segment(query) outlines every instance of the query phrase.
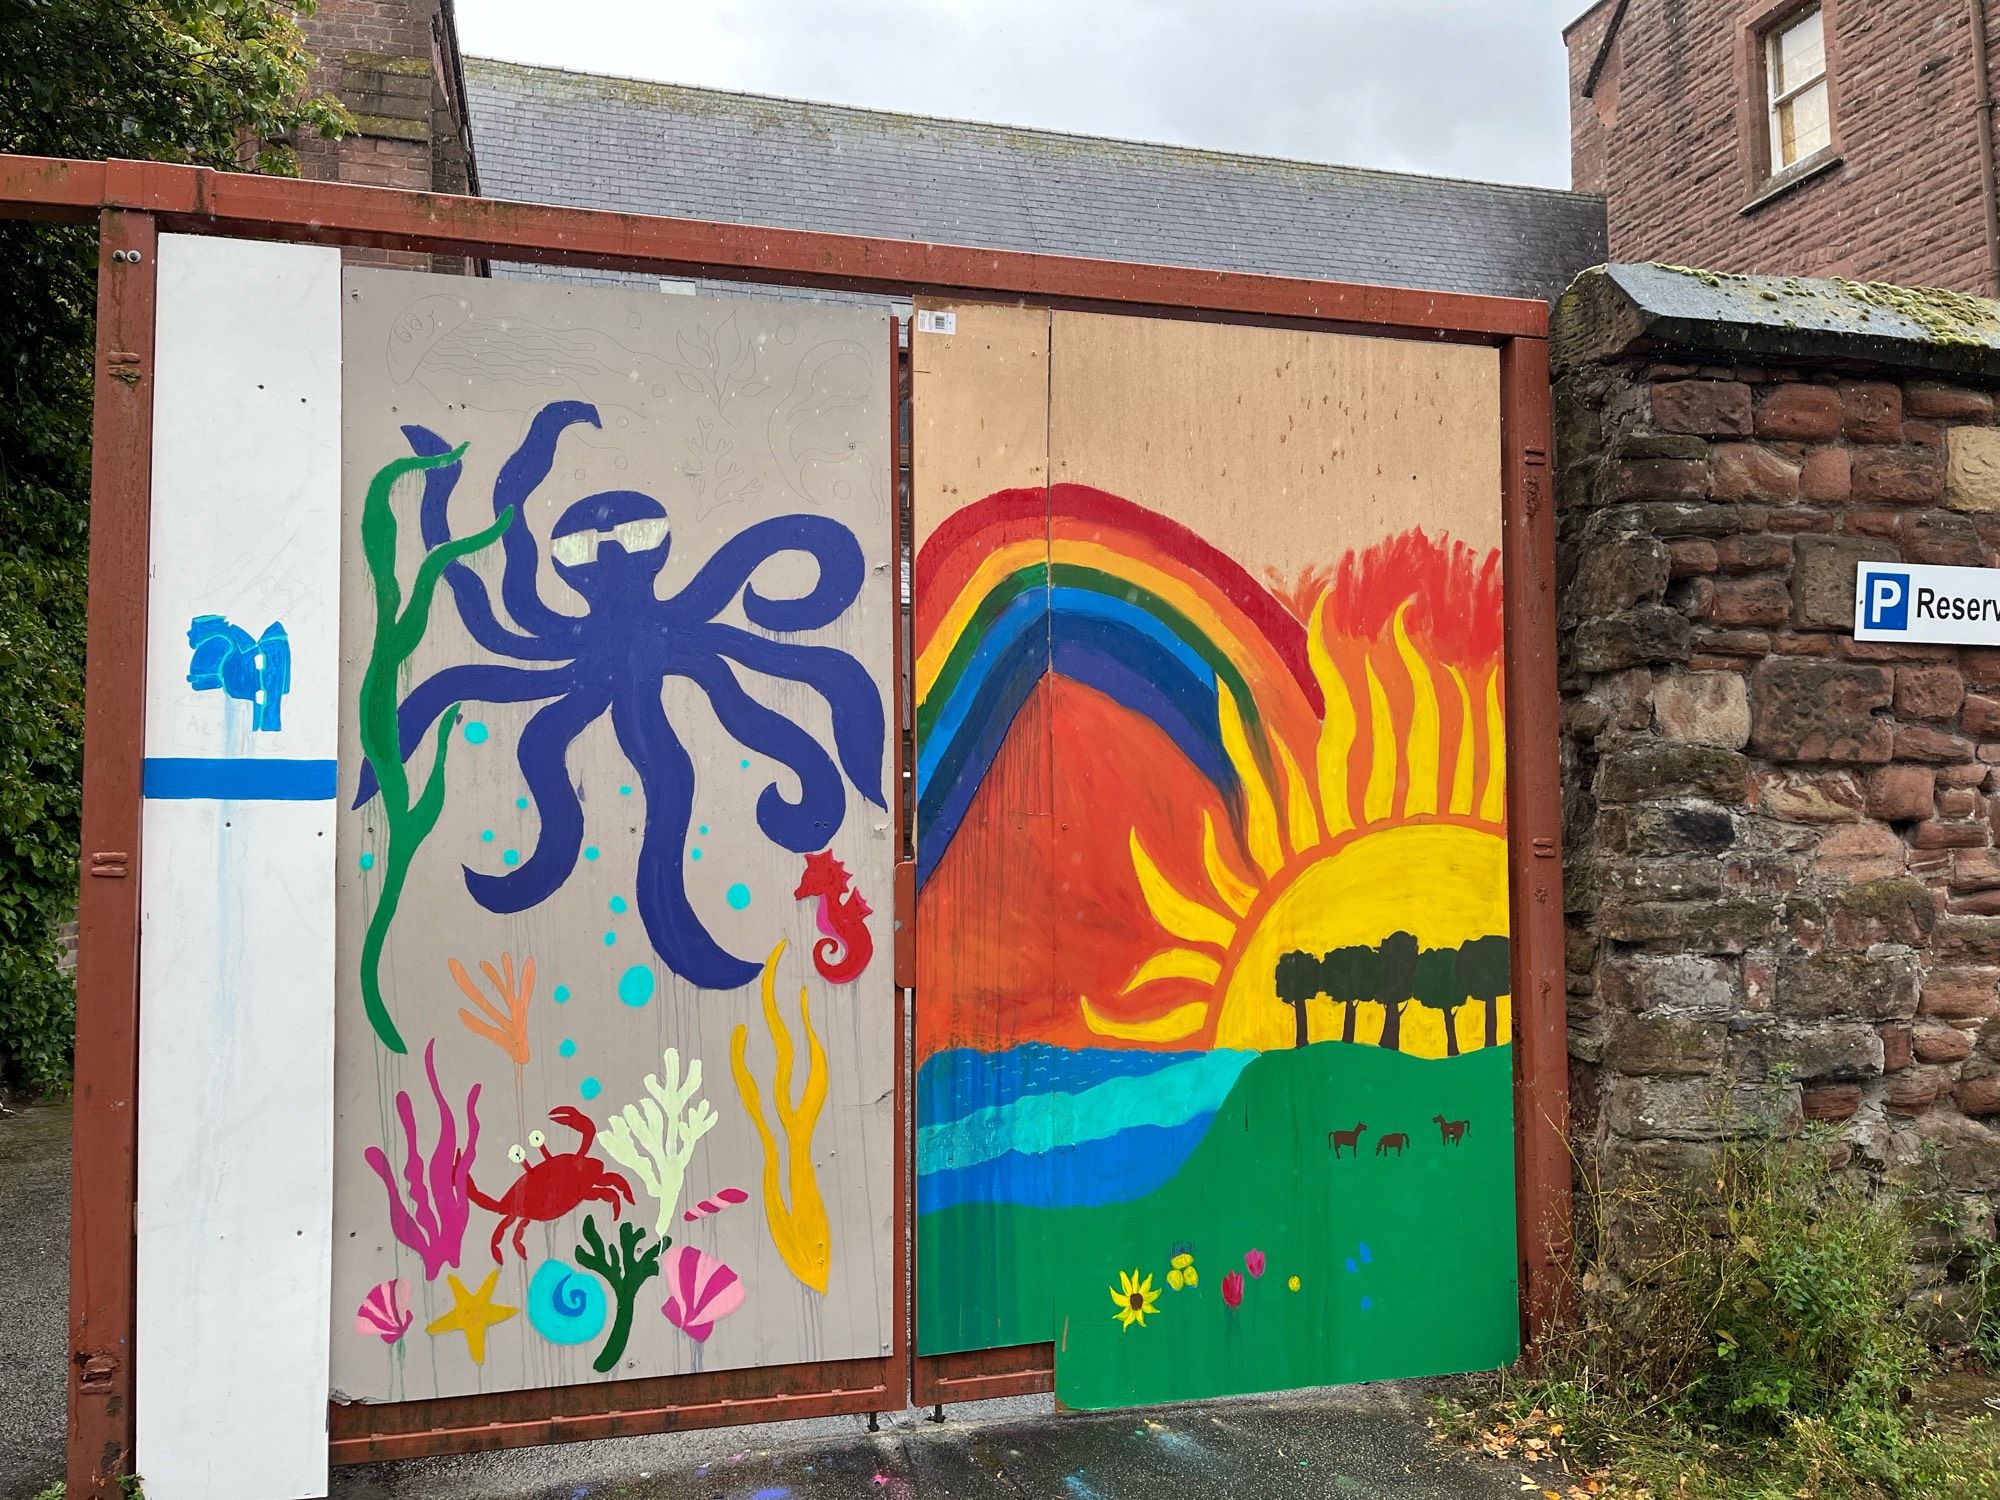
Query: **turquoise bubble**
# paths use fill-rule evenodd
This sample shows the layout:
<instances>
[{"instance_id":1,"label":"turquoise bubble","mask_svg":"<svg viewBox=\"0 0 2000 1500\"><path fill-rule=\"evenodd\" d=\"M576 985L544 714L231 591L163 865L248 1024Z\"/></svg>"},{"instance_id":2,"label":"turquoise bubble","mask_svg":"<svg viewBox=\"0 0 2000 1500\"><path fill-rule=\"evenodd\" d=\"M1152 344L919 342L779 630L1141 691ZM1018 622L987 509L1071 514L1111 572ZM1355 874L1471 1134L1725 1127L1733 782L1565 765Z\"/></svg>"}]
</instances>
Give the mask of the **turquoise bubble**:
<instances>
[{"instance_id":1,"label":"turquoise bubble","mask_svg":"<svg viewBox=\"0 0 2000 1500\"><path fill-rule=\"evenodd\" d=\"M690 849L689 859L697 861L703 857L703 851L698 847Z\"/></svg>"},{"instance_id":2,"label":"turquoise bubble","mask_svg":"<svg viewBox=\"0 0 2000 1500\"><path fill-rule=\"evenodd\" d=\"M622 914L628 909L626 900L621 896L615 895L608 901L608 909L614 914Z\"/></svg>"},{"instance_id":3,"label":"turquoise bubble","mask_svg":"<svg viewBox=\"0 0 2000 1500\"><path fill-rule=\"evenodd\" d=\"M503 851L502 858L503 864L511 867L519 863L520 855L518 850L510 848Z\"/></svg>"},{"instance_id":4,"label":"turquoise bubble","mask_svg":"<svg viewBox=\"0 0 2000 1500\"><path fill-rule=\"evenodd\" d=\"M560 1055L565 1058L575 1057L577 1050L577 1044L573 1038L565 1038L560 1042L558 1050Z\"/></svg>"},{"instance_id":5,"label":"turquoise bubble","mask_svg":"<svg viewBox=\"0 0 2000 1500\"><path fill-rule=\"evenodd\" d=\"M633 788L629 785L621 785L619 788L619 795L628 796L632 794Z\"/></svg>"},{"instance_id":6,"label":"turquoise bubble","mask_svg":"<svg viewBox=\"0 0 2000 1500\"><path fill-rule=\"evenodd\" d=\"M706 836L710 833L707 825L700 825L697 830L699 835Z\"/></svg>"},{"instance_id":7,"label":"turquoise bubble","mask_svg":"<svg viewBox=\"0 0 2000 1500\"><path fill-rule=\"evenodd\" d=\"M515 804L517 809L524 810L528 808L529 804L529 800L526 796L517 797Z\"/></svg>"},{"instance_id":8,"label":"turquoise bubble","mask_svg":"<svg viewBox=\"0 0 2000 1500\"><path fill-rule=\"evenodd\" d=\"M587 1101L595 1099L602 1091L602 1084L595 1076L583 1078L579 1086L579 1092L582 1098Z\"/></svg>"},{"instance_id":9,"label":"turquoise bubble","mask_svg":"<svg viewBox=\"0 0 2000 1500\"><path fill-rule=\"evenodd\" d=\"M464 729L464 736L467 741L473 744L480 744L486 742L490 732L487 725L483 721L474 720L465 722Z\"/></svg>"},{"instance_id":10,"label":"turquoise bubble","mask_svg":"<svg viewBox=\"0 0 2000 1500\"><path fill-rule=\"evenodd\" d=\"M626 970L620 978L617 988L620 1001L633 1008L645 1006L653 997L655 988L655 977L651 969L642 965L634 965Z\"/></svg>"},{"instance_id":11,"label":"turquoise bubble","mask_svg":"<svg viewBox=\"0 0 2000 1500\"><path fill-rule=\"evenodd\" d=\"M494 830L490 829L482 830L480 837L482 841L489 843L494 841L496 836Z\"/></svg>"},{"instance_id":12,"label":"turquoise bubble","mask_svg":"<svg viewBox=\"0 0 2000 1500\"><path fill-rule=\"evenodd\" d=\"M599 856L600 851L596 845L590 845L585 848L583 852L584 858L588 861L595 861Z\"/></svg>"},{"instance_id":13,"label":"turquoise bubble","mask_svg":"<svg viewBox=\"0 0 2000 1500\"><path fill-rule=\"evenodd\" d=\"M607 1319L609 1304L604 1284L596 1277L553 1259L544 1261L531 1279L526 1300L529 1320L534 1329L552 1343L568 1346L596 1339Z\"/></svg>"},{"instance_id":14,"label":"turquoise bubble","mask_svg":"<svg viewBox=\"0 0 2000 1500\"><path fill-rule=\"evenodd\" d=\"M363 852L359 857L359 866L361 870L366 871L371 870L375 863L375 856L373 852Z\"/></svg>"},{"instance_id":15,"label":"turquoise bubble","mask_svg":"<svg viewBox=\"0 0 2000 1500\"><path fill-rule=\"evenodd\" d=\"M617 935L615 931L607 930L603 935L603 942L604 946L609 947L614 946L617 940Z\"/></svg>"},{"instance_id":16,"label":"turquoise bubble","mask_svg":"<svg viewBox=\"0 0 2000 1500\"><path fill-rule=\"evenodd\" d=\"M731 908L740 911L746 909L751 901L751 893L747 886L739 881L728 888L725 899Z\"/></svg>"},{"instance_id":17,"label":"turquoise bubble","mask_svg":"<svg viewBox=\"0 0 2000 1500\"><path fill-rule=\"evenodd\" d=\"M559 984L554 987L552 994L556 1003L560 1004L565 1003L569 1000L571 992L567 985Z\"/></svg>"},{"instance_id":18,"label":"turquoise bubble","mask_svg":"<svg viewBox=\"0 0 2000 1500\"><path fill-rule=\"evenodd\" d=\"M751 765L750 759L745 758L740 761L740 768L748 770Z\"/></svg>"}]
</instances>

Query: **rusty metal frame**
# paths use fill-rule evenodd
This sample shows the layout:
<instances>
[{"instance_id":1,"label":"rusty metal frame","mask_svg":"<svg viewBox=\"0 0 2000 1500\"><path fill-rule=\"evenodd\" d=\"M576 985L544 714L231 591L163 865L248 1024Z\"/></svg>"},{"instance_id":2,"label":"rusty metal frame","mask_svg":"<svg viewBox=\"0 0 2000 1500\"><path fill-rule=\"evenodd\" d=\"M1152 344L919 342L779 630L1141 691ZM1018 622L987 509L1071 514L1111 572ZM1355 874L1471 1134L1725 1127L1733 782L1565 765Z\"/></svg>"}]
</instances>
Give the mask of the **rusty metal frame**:
<instances>
[{"instance_id":1,"label":"rusty metal frame","mask_svg":"<svg viewBox=\"0 0 2000 1500\"><path fill-rule=\"evenodd\" d=\"M1558 1315L1570 1222L1554 616L1554 563L1545 305L1532 301L846 236L262 177L150 162L83 162L0 155L0 216L100 225L100 271L78 992L77 1108L73 1200L69 1494L111 1498L131 1455L138 1012L137 881L150 467L155 235L174 231L872 292L1032 300L1049 306L1288 326L1497 347L1501 369L1511 899L1514 928L1517 1172L1524 1337L1530 1348ZM914 1358L909 1325L910 1146L905 1052L914 952L914 882L906 860L896 878L897 1204L892 1255L900 1309L888 1356L329 1410L334 1462L397 1458L740 1422L899 1409L911 1389L923 1403L1049 1390L1053 1372L1049 1345ZM898 724L906 662L898 580ZM900 483L900 415L892 415L892 483ZM899 797L898 852L906 843Z\"/></svg>"}]
</instances>

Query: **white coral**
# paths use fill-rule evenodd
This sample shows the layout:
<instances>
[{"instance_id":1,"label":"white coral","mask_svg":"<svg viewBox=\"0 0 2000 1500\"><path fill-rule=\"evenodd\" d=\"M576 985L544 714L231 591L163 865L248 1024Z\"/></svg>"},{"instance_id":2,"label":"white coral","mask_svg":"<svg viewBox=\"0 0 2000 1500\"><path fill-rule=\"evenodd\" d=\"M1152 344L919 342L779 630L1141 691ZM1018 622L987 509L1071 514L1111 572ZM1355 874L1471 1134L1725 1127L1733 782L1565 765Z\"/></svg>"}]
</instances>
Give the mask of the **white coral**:
<instances>
[{"instance_id":1,"label":"white coral","mask_svg":"<svg viewBox=\"0 0 2000 1500\"><path fill-rule=\"evenodd\" d=\"M610 1156L637 1175L660 1205L654 1231L662 1240L669 1235L687 1166L695 1145L719 1119L704 1097L689 1107L689 1102L700 1090L702 1064L691 1059L683 1082L678 1049L668 1048L664 1054L665 1085L658 1074L648 1074L644 1084L651 1097L629 1105L608 1121L598 1140Z\"/></svg>"}]
</instances>

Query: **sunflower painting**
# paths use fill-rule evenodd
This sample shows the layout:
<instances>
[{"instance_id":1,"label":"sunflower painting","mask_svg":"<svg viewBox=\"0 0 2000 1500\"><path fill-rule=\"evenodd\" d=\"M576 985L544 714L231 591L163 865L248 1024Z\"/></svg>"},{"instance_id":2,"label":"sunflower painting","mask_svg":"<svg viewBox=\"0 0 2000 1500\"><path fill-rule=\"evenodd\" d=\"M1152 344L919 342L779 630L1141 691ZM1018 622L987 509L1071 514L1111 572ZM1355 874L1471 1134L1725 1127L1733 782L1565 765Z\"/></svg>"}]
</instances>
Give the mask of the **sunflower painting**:
<instances>
[{"instance_id":1,"label":"sunflower painting","mask_svg":"<svg viewBox=\"0 0 2000 1500\"><path fill-rule=\"evenodd\" d=\"M925 534L915 568L918 924L918 1353L1054 1342L1059 1398L1092 1408L1494 1366L1516 1354L1509 921L1499 552L1409 524L1271 579L1252 539L1203 530L1112 490L1068 481L999 490L955 507ZM1245 1267L1204 1281L1193 1268L1215 1258ZM1174 1290L1171 1319L1158 1319L1162 1283Z\"/></svg>"},{"instance_id":2,"label":"sunflower painting","mask_svg":"<svg viewBox=\"0 0 2000 1500\"><path fill-rule=\"evenodd\" d=\"M1141 1277L1137 1270L1130 1272L1120 1271L1118 1285L1109 1290L1115 1310L1114 1317L1122 1329L1134 1326L1145 1327L1147 1316L1157 1311L1159 1296L1150 1273Z\"/></svg>"}]
</instances>

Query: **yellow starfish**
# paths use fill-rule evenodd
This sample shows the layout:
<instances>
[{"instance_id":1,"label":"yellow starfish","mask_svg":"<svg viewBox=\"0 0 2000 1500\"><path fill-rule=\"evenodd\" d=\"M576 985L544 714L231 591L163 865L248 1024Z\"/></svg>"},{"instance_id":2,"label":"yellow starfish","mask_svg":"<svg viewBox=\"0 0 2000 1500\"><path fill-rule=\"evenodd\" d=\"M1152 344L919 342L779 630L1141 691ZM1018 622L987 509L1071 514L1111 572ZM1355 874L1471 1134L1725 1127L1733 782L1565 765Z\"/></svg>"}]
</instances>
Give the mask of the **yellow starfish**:
<instances>
[{"instance_id":1,"label":"yellow starfish","mask_svg":"<svg viewBox=\"0 0 2000 1500\"><path fill-rule=\"evenodd\" d=\"M447 1279L454 1296L454 1308L426 1326L426 1332L433 1335L454 1331L463 1332L473 1363L483 1366L487 1328L517 1315L519 1308L490 1301L500 1272L497 1268L489 1273L476 1292L469 1293L455 1274L447 1273Z\"/></svg>"}]
</instances>

